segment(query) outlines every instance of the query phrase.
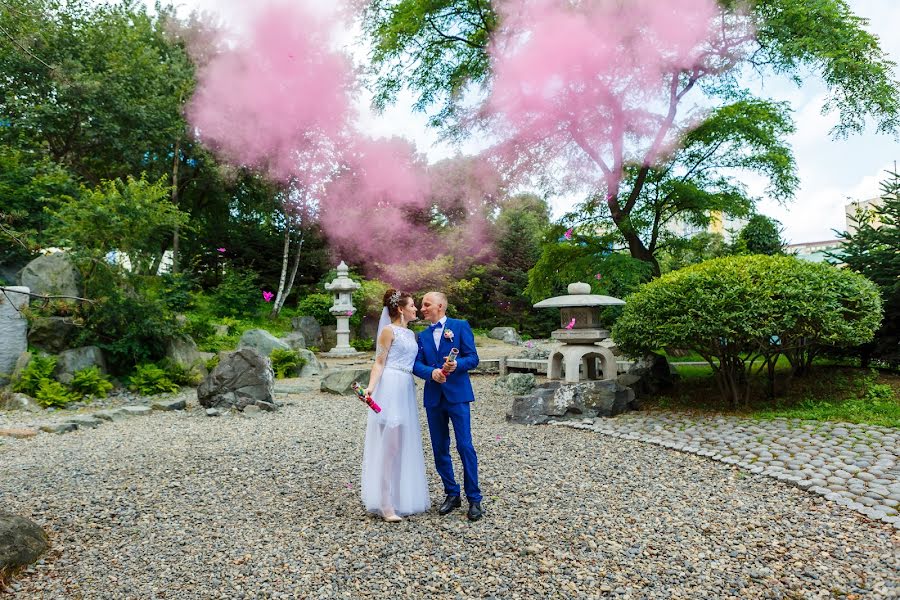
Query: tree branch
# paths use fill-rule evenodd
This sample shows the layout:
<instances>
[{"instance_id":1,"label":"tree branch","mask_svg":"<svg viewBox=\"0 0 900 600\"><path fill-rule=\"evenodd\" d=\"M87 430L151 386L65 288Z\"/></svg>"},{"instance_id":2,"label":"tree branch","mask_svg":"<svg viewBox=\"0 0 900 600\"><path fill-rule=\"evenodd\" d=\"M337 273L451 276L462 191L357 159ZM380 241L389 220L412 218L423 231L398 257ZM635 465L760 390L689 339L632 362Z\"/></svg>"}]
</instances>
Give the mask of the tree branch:
<instances>
[{"instance_id":1,"label":"tree branch","mask_svg":"<svg viewBox=\"0 0 900 600\"><path fill-rule=\"evenodd\" d=\"M449 41L459 41L475 49L483 50L484 46L474 43L467 39L460 36L446 34L441 31L434 22L430 16L426 20L437 35L442 38Z\"/></svg>"}]
</instances>

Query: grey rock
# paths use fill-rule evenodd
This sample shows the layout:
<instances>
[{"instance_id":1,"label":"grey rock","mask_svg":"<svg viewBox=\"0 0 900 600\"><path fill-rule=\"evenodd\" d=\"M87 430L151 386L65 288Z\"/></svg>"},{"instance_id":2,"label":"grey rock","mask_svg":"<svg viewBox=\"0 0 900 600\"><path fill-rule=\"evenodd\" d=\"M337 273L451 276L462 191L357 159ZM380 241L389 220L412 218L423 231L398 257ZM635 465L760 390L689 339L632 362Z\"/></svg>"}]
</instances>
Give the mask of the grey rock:
<instances>
[{"instance_id":1,"label":"grey rock","mask_svg":"<svg viewBox=\"0 0 900 600\"><path fill-rule=\"evenodd\" d=\"M521 338L514 327L494 327L488 334L488 338L500 340L506 343L517 345L521 343Z\"/></svg>"},{"instance_id":2,"label":"grey rock","mask_svg":"<svg viewBox=\"0 0 900 600\"><path fill-rule=\"evenodd\" d=\"M102 373L106 373L106 364L102 351L98 348L94 346L85 346L64 351L58 355L58 359L54 374L55 378L65 384L71 383L74 374L79 371L96 365Z\"/></svg>"},{"instance_id":3,"label":"grey rock","mask_svg":"<svg viewBox=\"0 0 900 600\"><path fill-rule=\"evenodd\" d=\"M4 511L0 513L0 575L6 575L35 562L49 549L49 539L41 527L29 519Z\"/></svg>"},{"instance_id":4,"label":"grey rock","mask_svg":"<svg viewBox=\"0 0 900 600\"><path fill-rule=\"evenodd\" d=\"M208 408L205 412L206 416L211 417L216 417L221 415L221 411L219 409L215 408Z\"/></svg>"},{"instance_id":5,"label":"grey rock","mask_svg":"<svg viewBox=\"0 0 900 600\"><path fill-rule=\"evenodd\" d=\"M97 411L90 414L95 418L100 419L105 421L116 422L127 419L129 415L120 408L118 409L112 409Z\"/></svg>"},{"instance_id":6,"label":"grey rock","mask_svg":"<svg viewBox=\"0 0 900 600\"><path fill-rule=\"evenodd\" d=\"M58 422L56 423L50 423L39 426L39 429L44 432L57 434L68 433L74 431L78 428L75 423L65 422Z\"/></svg>"},{"instance_id":7,"label":"grey rock","mask_svg":"<svg viewBox=\"0 0 900 600\"><path fill-rule=\"evenodd\" d=\"M267 358L275 349L286 350L291 350L290 346L267 331L262 329L252 329L245 332L240 339L238 346L238 350L249 348L256 351Z\"/></svg>"},{"instance_id":8,"label":"grey rock","mask_svg":"<svg viewBox=\"0 0 900 600\"><path fill-rule=\"evenodd\" d=\"M215 369L201 384L197 390L197 394L200 405L206 408L235 408L242 411L246 406L262 402L274 403L274 374L269 359L252 348L244 348L235 352L225 354Z\"/></svg>"},{"instance_id":9,"label":"grey rock","mask_svg":"<svg viewBox=\"0 0 900 600\"><path fill-rule=\"evenodd\" d=\"M324 365L319 361L314 353L306 349L298 349L297 351L301 357L306 361L304 365L300 370L298 374L299 377L308 377L320 375L325 369Z\"/></svg>"},{"instance_id":10,"label":"grey rock","mask_svg":"<svg viewBox=\"0 0 900 600\"><path fill-rule=\"evenodd\" d=\"M352 385L355 382L359 382L363 386L367 385L371 371L371 369L342 369L331 371L324 376L320 384L320 390L326 392L342 395L348 395L353 394Z\"/></svg>"},{"instance_id":11,"label":"grey rock","mask_svg":"<svg viewBox=\"0 0 900 600\"><path fill-rule=\"evenodd\" d=\"M78 429L92 429L102 425L102 420L90 415L75 415L66 419L66 422L71 423L76 425Z\"/></svg>"},{"instance_id":12,"label":"grey rock","mask_svg":"<svg viewBox=\"0 0 900 600\"><path fill-rule=\"evenodd\" d=\"M531 373L513 373L499 378L495 381L495 386L502 390L517 396L525 395L532 391L536 384L535 374Z\"/></svg>"},{"instance_id":13,"label":"grey rock","mask_svg":"<svg viewBox=\"0 0 900 600\"><path fill-rule=\"evenodd\" d=\"M125 414L131 417L140 416L145 416L151 414L152 410L149 406L123 406L120 410Z\"/></svg>"},{"instance_id":14,"label":"grey rock","mask_svg":"<svg viewBox=\"0 0 900 600\"><path fill-rule=\"evenodd\" d=\"M168 340L166 346L166 358L170 361L183 367L189 370L200 379L205 378L208 374L205 364L205 360L203 356L199 351L195 342L190 336L184 335Z\"/></svg>"},{"instance_id":15,"label":"grey rock","mask_svg":"<svg viewBox=\"0 0 900 600\"><path fill-rule=\"evenodd\" d=\"M184 410L187 405L187 396L193 392L178 395L170 398L162 398L154 399L151 403L151 409L155 411L169 411Z\"/></svg>"},{"instance_id":16,"label":"grey rock","mask_svg":"<svg viewBox=\"0 0 900 600\"><path fill-rule=\"evenodd\" d=\"M285 336L282 340L289 348L295 351L306 349L306 337L300 332L294 331Z\"/></svg>"},{"instance_id":17,"label":"grey rock","mask_svg":"<svg viewBox=\"0 0 900 600\"><path fill-rule=\"evenodd\" d=\"M629 386L635 393L636 397L642 398L649 395L654 395L673 386L677 377L677 373L664 356L652 353L632 363L627 373L641 378Z\"/></svg>"},{"instance_id":18,"label":"grey rock","mask_svg":"<svg viewBox=\"0 0 900 600\"><path fill-rule=\"evenodd\" d=\"M35 413L42 412L42 407L32 398L25 394L9 392L5 394L0 390L0 409L7 410L18 410Z\"/></svg>"},{"instance_id":19,"label":"grey rock","mask_svg":"<svg viewBox=\"0 0 900 600\"><path fill-rule=\"evenodd\" d=\"M18 277L20 285L30 288L33 293L40 294L70 296L81 297L80 275L65 253L58 252L52 254L40 256L28 263L20 272Z\"/></svg>"},{"instance_id":20,"label":"grey rock","mask_svg":"<svg viewBox=\"0 0 900 600\"><path fill-rule=\"evenodd\" d=\"M28 305L29 298L26 294L29 290L28 287L5 287L5 293L0 295L0 348L0 386L7 384L11 379L19 357L27 351L27 321L20 311Z\"/></svg>"},{"instance_id":21,"label":"grey rock","mask_svg":"<svg viewBox=\"0 0 900 600\"><path fill-rule=\"evenodd\" d=\"M80 329L72 321L70 317L40 317L33 320L29 323L28 340L29 346L43 350L53 354L61 352L69 347Z\"/></svg>"},{"instance_id":22,"label":"grey rock","mask_svg":"<svg viewBox=\"0 0 900 600\"><path fill-rule=\"evenodd\" d=\"M550 354L550 350L546 348L535 346L528 349L526 341L526 349L521 352L517 357L528 360L547 360Z\"/></svg>"},{"instance_id":23,"label":"grey rock","mask_svg":"<svg viewBox=\"0 0 900 600\"><path fill-rule=\"evenodd\" d=\"M243 411L243 415L247 417L252 417L258 415L262 410L256 405L247 405Z\"/></svg>"},{"instance_id":24,"label":"grey rock","mask_svg":"<svg viewBox=\"0 0 900 600\"><path fill-rule=\"evenodd\" d=\"M320 351L324 352L333 349L337 344L336 325L327 325L321 327L321 341L319 345ZM351 340L352 336L352 329L351 331Z\"/></svg>"},{"instance_id":25,"label":"grey rock","mask_svg":"<svg viewBox=\"0 0 900 600\"><path fill-rule=\"evenodd\" d=\"M316 346L322 348L322 333L321 326L315 318L310 316L300 316L290 319L295 332L301 333L304 337L306 344Z\"/></svg>"}]
</instances>

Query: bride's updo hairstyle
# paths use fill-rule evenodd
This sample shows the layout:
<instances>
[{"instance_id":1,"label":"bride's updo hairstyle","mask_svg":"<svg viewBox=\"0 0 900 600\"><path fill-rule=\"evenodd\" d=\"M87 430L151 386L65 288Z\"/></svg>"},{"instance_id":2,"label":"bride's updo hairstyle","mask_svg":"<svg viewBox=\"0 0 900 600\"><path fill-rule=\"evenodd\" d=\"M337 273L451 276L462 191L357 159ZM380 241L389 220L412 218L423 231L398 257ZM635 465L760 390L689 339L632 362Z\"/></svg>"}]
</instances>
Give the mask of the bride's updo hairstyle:
<instances>
[{"instance_id":1,"label":"bride's updo hairstyle","mask_svg":"<svg viewBox=\"0 0 900 600\"><path fill-rule=\"evenodd\" d=\"M400 315L400 308L406 305L409 298L412 298L411 294L399 291L392 288L386 291L383 300L383 306L387 307L389 315L392 320L398 318Z\"/></svg>"}]
</instances>

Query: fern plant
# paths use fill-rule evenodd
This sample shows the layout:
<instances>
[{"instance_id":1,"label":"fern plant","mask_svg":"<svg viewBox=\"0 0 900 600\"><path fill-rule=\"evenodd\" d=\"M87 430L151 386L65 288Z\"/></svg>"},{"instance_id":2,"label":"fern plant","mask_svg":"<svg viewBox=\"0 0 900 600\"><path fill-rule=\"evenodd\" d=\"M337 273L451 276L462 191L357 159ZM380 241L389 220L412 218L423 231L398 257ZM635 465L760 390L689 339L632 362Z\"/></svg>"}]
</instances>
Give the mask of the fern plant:
<instances>
[{"instance_id":1,"label":"fern plant","mask_svg":"<svg viewBox=\"0 0 900 600\"><path fill-rule=\"evenodd\" d=\"M55 356L43 355L34 355L18 379L13 385L13 391L26 394L35 398L41 383L45 380L51 380L53 372L57 363L57 359Z\"/></svg>"},{"instance_id":2,"label":"fern plant","mask_svg":"<svg viewBox=\"0 0 900 600\"><path fill-rule=\"evenodd\" d=\"M269 357L277 379L286 378L289 373L298 371L306 364L306 360L300 356L298 352L292 350L274 349Z\"/></svg>"},{"instance_id":3,"label":"fern plant","mask_svg":"<svg viewBox=\"0 0 900 600\"><path fill-rule=\"evenodd\" d=\"M70 386L76 393L90 398L101 397L105 397L114 386L96 365L78 371L73 375L73 379Z\"/></svg>"},{"instance_id":4,"label":"fern plant","mask_svg":"<svg viewBox=\"0 0 900 600\"><path fill-rule=\"evenodd\" d=\"M131 389L136 391L144 395L151 395L176 392L180 389L178 385L170 379L166 371L153 364L145 364L137 367L131 378L130 385Z\"/></svg>"},{"instance_id":5,"label":"fern plant","mask_svg":"<svg viewBox=\"0 0 900 600\"><path fill-rule=\"evenodd\" d=\"M72 402L76 401L81 397L76 393L74 393L61 383L57 381L46 378L40 381L38 388L34 395L35 400L43 407L63 407Z\"/></svg>"}]
</instances>

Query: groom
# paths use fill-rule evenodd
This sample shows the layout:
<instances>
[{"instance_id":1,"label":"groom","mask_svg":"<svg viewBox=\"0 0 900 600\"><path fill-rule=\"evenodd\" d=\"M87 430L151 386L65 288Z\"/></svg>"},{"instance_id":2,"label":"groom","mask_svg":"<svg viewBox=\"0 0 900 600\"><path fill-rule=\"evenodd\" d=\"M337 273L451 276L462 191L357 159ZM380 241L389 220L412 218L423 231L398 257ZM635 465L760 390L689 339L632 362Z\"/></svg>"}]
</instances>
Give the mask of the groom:
<instances>
[{"instance_id":1,"label":"groom","mask_svg":"<svg viewBox=\"0 0 900 600\"><path fill-rule=\"evenodd\" d=\"M432 291L423 296L421 310L423 318L432 324L418 335L418 354L413 369L415 375L425 380L424 401L436 468L443 482L446 498L439 510L439 514L444 515L461 506L460 487L455 479L450 453L449 423L452 422L457 449L463 465L464 489L469 505L467 517L474 522L483 517L477 471L477 458L471 436L469 403L475 400L468 372L479 364L479 359L475 346L473 333L467 321L446 318L447 297L442 293ZM455 362L446 362L447 357L453 347L459 348L459 355Z\"/></svg>"}]
</instances>

